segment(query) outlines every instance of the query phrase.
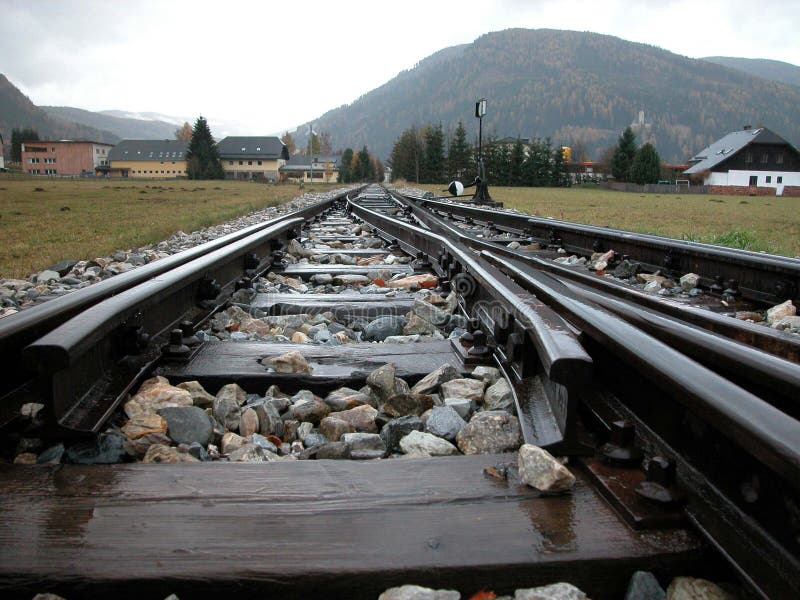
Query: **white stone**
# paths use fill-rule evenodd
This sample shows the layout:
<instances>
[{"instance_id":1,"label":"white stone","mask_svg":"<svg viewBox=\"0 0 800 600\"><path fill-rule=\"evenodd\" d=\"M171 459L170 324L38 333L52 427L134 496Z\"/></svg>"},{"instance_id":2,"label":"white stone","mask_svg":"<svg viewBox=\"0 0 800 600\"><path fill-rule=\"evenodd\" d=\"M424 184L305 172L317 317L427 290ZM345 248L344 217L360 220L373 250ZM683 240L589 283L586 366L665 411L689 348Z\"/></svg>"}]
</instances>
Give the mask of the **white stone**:
<instances>
[{"instance_id":1,"label":"white stone","mask_svg":"<svg viewBox=\"0 0 800 600\"><path fill-rule=\"evenodd\" d=\"M687 292L694 288L696 288L700 280L700 276L694 273L689 273L682 276L679 281L681 287L684 292Z\"/></svg>"},{"instance_id":2,"label":"white stone","mask_svg":"<svg viewBox=\"0 0 800 600\"><path fill-rule=\"evenodd\" d=\"M378 598L378 600L460 600L461 596L459 592L452 590L436 590L414 585L404 585L404 586L387 589Z\"/></svg>"},{"instance_id":3,"label":"white stone","mask_svg":"<svg viewBox=\"0 0 800 600\"><path fill-rule=\"evenodd\" d=\"M794 316L796 313L796 309L791 300L788 300L767 310L767 320L769 324L772 324L787 316Z\"/></svg>"},{"instance_id":4,"label":"white stone","mask_svg":"<svg viewBox=\"0 0 800 600\"><path fill-rule=\"evenodd\" d=\"M427 456L443 456L459 454L458 449L452 444L443 439L431 434L418 431L412 431L400 440L400 447L403 452L407 454L417 454Z\"/></svg>"},{"instance_id":5,"label":"white stone","mask_svg":"<svg viewBox=\"0 0 800 600\"><path fill-rule=\"evenodd\" d=\"M522 482L541 491L550 492L561 492L569 490L574 486L575 478L569 470L545 450L531 444L524 444L520 447L518 463L520 478Z\"/></svg>"},{"instance_id":6,"label":"white stone","mask_svg":"<svg viewBox=\"0 0 800 600\"><path fill-rule=\"evenodd\" d=\"M588 596L579 589L571 584L563 582L553 584L534 588L522 589L515 590L514 600L588 600Z\"/></svg>"},{"instance_id":7,"label":"white stone","mask_svg":"<svg viewBox=\"0 0 800 600\"><path fill-rule=\"evenodd\" d=\"M700 578L684 577L676 577L670 584L667 590L667 600L733 600L733 597L726 593L722 588L711 582Z\"/></svg>"}]
</instances>

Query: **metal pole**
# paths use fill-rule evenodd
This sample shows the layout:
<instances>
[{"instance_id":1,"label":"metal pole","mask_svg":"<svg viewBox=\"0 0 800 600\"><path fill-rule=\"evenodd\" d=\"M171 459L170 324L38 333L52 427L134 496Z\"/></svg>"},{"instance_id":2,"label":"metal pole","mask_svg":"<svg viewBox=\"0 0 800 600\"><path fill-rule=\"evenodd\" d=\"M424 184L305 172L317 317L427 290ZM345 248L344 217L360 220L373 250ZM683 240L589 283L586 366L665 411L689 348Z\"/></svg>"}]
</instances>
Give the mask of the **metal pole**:
<instances>
[{"instance_id":1,"label":"metal pole","mask_svg":"<svg viewBox=\"0 0 800 600\"><path fill-rule=\"evenodd\" d=\"M313 187L313 123L311 123L309 127L309 151L310 173L310 186Z\"/></svg>"},{"instance_id":2,"label":"metal pole","mask_svg":"<svg viewBox=\"0 0 800 600\"><path fill-rule=\"evenodd\" d=\"M483 181L484 178L484 169L482 155L482 114L479 118L479 175Z\"/></svg>"}]
</instances>

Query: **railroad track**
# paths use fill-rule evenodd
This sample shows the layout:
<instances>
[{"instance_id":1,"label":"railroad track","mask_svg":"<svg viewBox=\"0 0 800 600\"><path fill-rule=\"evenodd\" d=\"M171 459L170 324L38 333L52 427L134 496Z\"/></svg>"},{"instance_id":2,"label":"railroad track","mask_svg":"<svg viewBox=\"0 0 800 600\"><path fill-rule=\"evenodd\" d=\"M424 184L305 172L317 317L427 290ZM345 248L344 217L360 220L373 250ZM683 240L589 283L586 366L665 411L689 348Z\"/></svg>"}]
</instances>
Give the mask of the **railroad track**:
<instances>
[{"instance_id":1,"label":"railroad track","mask_svg":"<svg viewBox=\"0 0 800 600\"><path fill-rule=\"evenodd\" d=\"M244 596L376 598L385 588L410 583L460 590L466 597L483 588L503 592L567 580L594 598L622 598L634 570L652 570L665 586L677 574L728 582L744 594L781 598L800 594L800 422L800 361L796 336L650 296L602 277L553 262L555 247L538 252L508 248L539 236L532 224L451 204L404 196L372 186L272 222L186 256L127 282L74 299L62 312L53 304L44 323L0 330L0 343L13 359L16 373L3 398L5 456L40 465L2 464L0 588L10 598L51 590L68 597L198 595L235 590ZM520 482L514 452L524 441L566 458L577 481L569 494L546 495ZM738 290L748 302L772 302L795 284L788 261L779 276L720 270L727 260L704 248L717 262L699 272L701 285L720 277L739 280ZM570 240L562 231L540 236L554 246L590 252L595 242ZM183 420L204 410L199 434L188 435ZM624 253L650 268L664 265L637 252L633 243ZM675 246L669 267L677 271L685 255Z\"/></svg>"}]
</instances>

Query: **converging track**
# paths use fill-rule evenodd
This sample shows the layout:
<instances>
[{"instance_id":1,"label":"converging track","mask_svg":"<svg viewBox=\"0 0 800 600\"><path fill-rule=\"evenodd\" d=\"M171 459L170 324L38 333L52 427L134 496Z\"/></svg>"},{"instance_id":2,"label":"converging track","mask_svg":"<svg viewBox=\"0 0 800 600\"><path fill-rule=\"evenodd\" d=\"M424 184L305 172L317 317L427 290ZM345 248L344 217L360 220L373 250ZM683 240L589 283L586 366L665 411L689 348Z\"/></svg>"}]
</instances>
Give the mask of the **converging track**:
<instances>
[{"instance_id":1,"label":"converging track","mask_svg":"<svg viewBox=\"0 0 800 600\"><path fill-rule=\"evenodd\" d=\"M732 302L744 310L798 298L799 262L529 218L369 186L159 262L0 321L0 342L16 373L2 392L4 456L39 465L0 464L2 523L0 527L0 589L6 597L28 597L48 589L67 597L197 597L234 592L239 597L374 598L387 588L408 583L456 590L468 597L481 589L513 594L514 589L568 580L593 598L622 598L635 570L652 570L663 584L682 574L726 582L745 595L778 598L800 597L800 337L726 316ZM694 270L707 293L693 300L658 297L578 266L555 262L559 248L584 254L612 251L646 270L668 275ZM525 442L564 458L577 481L570 494L548 495L520 482L516 451ZM203 444L185 432L189 414L200 415Z\"/></svg>"}]
</instances>

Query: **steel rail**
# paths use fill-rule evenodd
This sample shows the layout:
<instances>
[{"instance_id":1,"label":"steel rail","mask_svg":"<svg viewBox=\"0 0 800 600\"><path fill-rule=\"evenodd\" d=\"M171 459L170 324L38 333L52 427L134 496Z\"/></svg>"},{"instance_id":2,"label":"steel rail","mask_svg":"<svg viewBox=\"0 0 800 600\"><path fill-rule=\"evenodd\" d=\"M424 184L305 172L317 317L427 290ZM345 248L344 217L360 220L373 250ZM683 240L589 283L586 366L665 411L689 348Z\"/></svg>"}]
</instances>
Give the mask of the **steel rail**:
<instances>
[{"instance_id":1,"label":"steel rail","mask_svg":"<svg viewBox=\"0 0 800 600\"><path fill-rule=\"evenodd\" d=\"M170 330L204 299L218 306L222 291L230 291L246 270L243 258L253 252L267 257L281 237L292 236L305 221L301 216L280 221L141 283L90 307L26 347L23 352L24 359L37 374L38 384L46 398L47 415L52 426L71 432L95 433L116 408L131 383L130 374L141 375L160 354L156 344L165 342L164 333ZM151 338L123 368L125 382L120 390L114 374L119 372L118 361L128 354L120 351L120 337L140 326ZM272 263L272 257L268 256L255 271L262 272ZM315 210L320 211L328 204L318 204Z\"/></svg>"},{"instance_id":2,"label":"steel rail","mask_svg":"<svg viewBox=\"0 0 800 600\"><path fill-rule=\"evenodd\" d=\"M790 336L761 325L749 323L700 308L682 305L632 288L624 283L607 279L545 259L510 250L504 245L477 238L456 227L426 209L420 210L416 207L418 219L434 230L456 237L462 243L477 250L488 250L514 260L518 260L539 270L549 272L561 279L568 279L606 294L637 303L653 310L728 337L737 341L794 362L800 362L800 337Z\"/></svg>"},{"instance_id":3,"label":"steel rail","mask_svg":"<svg viewBox=\"0 0 800 600\"><path fill-rule=\"evenodd\" d=\"M701 283L707 288L714 284L716 276L722 276L724 280L736 279L744 297L758 302L774 304L791 298L795 304L800 304L800 260L792 258L750 251L733 249L697 242L682 241L654 235L637 233L596 226L531 216L502 210L481 208L464 203L449 202L407 196L422 206L463 218L468 216L482 223L493 222L498 229L547 242L554 238L560 238L561 244L567 251L588 255L595 251L613 249L617 255L627 255L651 270L666 270L685 273L694 272L701 275Z\"/></svg>"},{"instance_id":4,"label":"steel rail","mask_svg":"<svg viewBox=\"0 0 800 600\"><path fill-rule=\"evenodd\" d=\"M91 306L171 270L282 222L300 218L304 219L345 196L346 191L334 197L264 222L250 226L194 247L109 278L97 283L0 319L0 353L13 363L6 366L13 377L4 379L1 390L7 391L21 384L28 375L20 359L23 348Z\"/></svg>"}]
</instances>

